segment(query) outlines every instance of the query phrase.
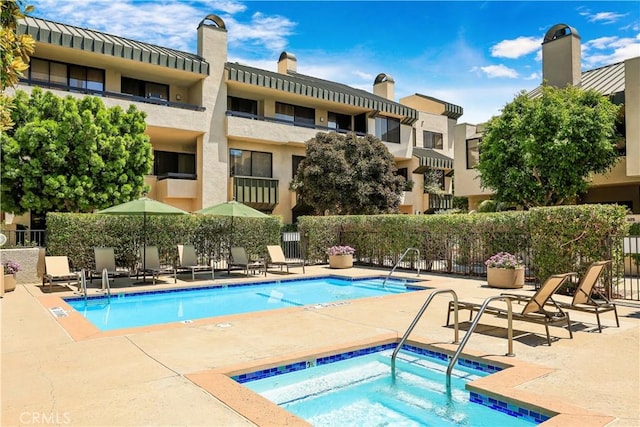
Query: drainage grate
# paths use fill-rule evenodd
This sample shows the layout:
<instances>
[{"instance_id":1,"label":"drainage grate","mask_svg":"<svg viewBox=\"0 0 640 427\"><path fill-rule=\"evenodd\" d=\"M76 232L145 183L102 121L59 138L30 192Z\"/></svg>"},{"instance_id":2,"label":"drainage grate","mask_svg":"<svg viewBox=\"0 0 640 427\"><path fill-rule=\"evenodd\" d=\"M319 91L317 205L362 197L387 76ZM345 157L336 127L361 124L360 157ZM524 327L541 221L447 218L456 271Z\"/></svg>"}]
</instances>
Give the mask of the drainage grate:
<instances>
[{"instance_id":1,"label":"drainage grate","mask_svg":"<svg viewBox=\"0 0 640 427\"><path fill-rule=\"evenodd\" d=\"M53 316L60 318L61 317L68 317L68 313L61 307L52 307L54 308L50 308L50 312L51 312Z\"/></svg>"}]
</instances>

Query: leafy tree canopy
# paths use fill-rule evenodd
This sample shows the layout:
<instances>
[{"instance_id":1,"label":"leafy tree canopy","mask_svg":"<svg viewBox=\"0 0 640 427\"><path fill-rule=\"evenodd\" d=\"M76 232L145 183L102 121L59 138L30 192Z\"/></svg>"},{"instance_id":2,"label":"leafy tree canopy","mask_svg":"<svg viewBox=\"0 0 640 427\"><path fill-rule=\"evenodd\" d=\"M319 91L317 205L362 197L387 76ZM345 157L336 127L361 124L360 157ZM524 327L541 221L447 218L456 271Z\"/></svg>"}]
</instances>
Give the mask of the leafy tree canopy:
<instances>
[{"instance_id":1,"label":"leafy tree canopy","mask_svg":"<svg viewBox=\"0 0 640 427\"><path fill-rule=\"evenodd\" d=\"M357 137L354 132L344 135L332 132L318 134L306 143L306 157L299 166L291 187L305 203L312 207L317 214L373 214L397 212L405 182L403 177L397 175L392 156L382 142L373 136Z\"/></svg>"},{"instance_id":2,"label":"leafy tree canopy","mask_svg":"<svg viewBox=\"0 0 640 427\"><path fill-rule=\"evenodd\" d=\"M616 115L619 107L596 91L570 87L559 89L544 84L541 97L529 98L524 91L503 108L501 115L492 118L487 124L485 133L480 145L480 158L478 166L482 188L494 190L496 202L514 203L524 207L559 205L571 201L586 191L591 174L606 172L613 166L617 158L614 139Z\"/></svg>"},{"instance_id":3,"label":"leafy tree canopy","mask_svg":"<svg viewBox=\"0 0 640 427\"><path fill-rule=\"evenodd\" d=\"M145 133L145 113L138 110L132 105L125 111L119 107L106 108L99 97L76 98L69 96L61 98L35 87L30 96L23 91L16 91L12 116L16 124L13 129L0 135L2 154L2 165L0 186L1 196L0 206L2 210L19 214L31 210L38 212L58 211L63 212L88 212L131 200L138 197L144 187L144 175L150 172L152 165L152 153L149 138Z\"/></svg>"},{"instance_id":4,"label":"leafy tree canopy","mask_svg":"<svg viewBox=\"0 0 640 427\"><path fill-rule=\"evenodd\" d=\"M2 0L0 7L0 118L0 132L9 129L13 124L10 113L11 99L5 95L4 90L8 87L15 87L19 79L28 68L30 57L35 48L35 42L29 34L17 35L18 20L34 10L33 6L27 6L22 10L23 0Z\"/></svg>"}]
</instances>

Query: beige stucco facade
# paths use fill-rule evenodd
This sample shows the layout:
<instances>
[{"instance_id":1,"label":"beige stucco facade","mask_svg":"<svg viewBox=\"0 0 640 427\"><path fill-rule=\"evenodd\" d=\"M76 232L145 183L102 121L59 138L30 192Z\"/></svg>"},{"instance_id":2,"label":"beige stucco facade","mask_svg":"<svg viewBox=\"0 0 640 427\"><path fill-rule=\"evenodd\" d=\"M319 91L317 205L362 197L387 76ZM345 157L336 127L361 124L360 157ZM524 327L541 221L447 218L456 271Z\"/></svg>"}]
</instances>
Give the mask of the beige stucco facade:
<instances>
[{"instance_id":1,"label":"beige stucco facade","mask_svg":"<svg viewBox=\"0 0 640 427\"><path fill-rule=\"evenodd\" d=\"M298 199L288 188L293 176L294 157L305 156L305 143L319 132L339 131L378 135L395 160L398 168L408 168L407 178L417 183L401 200L401 213L424 213L430 205L429 196L424 194L421 173L413 173L426 159L414 156L414 146L423 147L423 130L442 134L443 148L435 150L444 156L453 157L453 130L463 108L417 94L395 102L393 77L379 73L368 92L336 83L297 74L297 60L292 53L283 52L277 62L277 73L227 62L227 33L224 22L216 15L208 15L197 27L197 53L193 54L145 44L93 31L28 17L20 30L33 35L37 46L32 58L46 62L100 70L104 76L102 90L78 90L63 84L50 84L28 74L17 87L28 92L37 86L61 96L100 95L107 107L118 106L126 109L131 103L146 113L147 131L155 153L195 160L194 170L186 173L179 168L166 174L153 173L145 177L150 197L190 211L234 199L266 212L281 216L285 224L293 220ZM270 157L270 174L239 176L232 171L231 152L251 155L267 153ZM159 98L153 93L133 95L124 87L131 78L148 87L164 86L167 91ZM395 123L400 132L388 142L375 130L380 119ZM297 115L282 118L282 106L305 110L307 123L298 122ZM233 100L251 106L251 111L234 111ZM452 179L448 175L442 192L452 194ZM29 214L13 220L29 226Z\"/></svg>"},{"instance_id":2,"label":"beige stucco facade","mask_svg":"<svg viewBox=\"0 0 640 427\"><path fill-rule=\"evenodd\" d=\"M625 60L621 67L617 64L582 73L580 65L580 37L576 30L564 24L558 24L548 31L542 44L543 60L543 79L554 86L579 85L601 91L605 96L609 96L624 106L625 128L625 143L617 162L610 171L590 177L590 189L581 199L581 203L617 203L626 205L633 213L640 213L640 57ZM455 196L469 197L469 209L476 209L481 201L491 198L492 192L481 188L479 175L475 168L469 167L467 160L469 143L475 140L482 140L482 125L462 123L456 126L454 155L455 161ZM596 79L587 73L598 74ZM622 83L621 87L616 85L621 79Z\"/></svg>"}]
</instances>

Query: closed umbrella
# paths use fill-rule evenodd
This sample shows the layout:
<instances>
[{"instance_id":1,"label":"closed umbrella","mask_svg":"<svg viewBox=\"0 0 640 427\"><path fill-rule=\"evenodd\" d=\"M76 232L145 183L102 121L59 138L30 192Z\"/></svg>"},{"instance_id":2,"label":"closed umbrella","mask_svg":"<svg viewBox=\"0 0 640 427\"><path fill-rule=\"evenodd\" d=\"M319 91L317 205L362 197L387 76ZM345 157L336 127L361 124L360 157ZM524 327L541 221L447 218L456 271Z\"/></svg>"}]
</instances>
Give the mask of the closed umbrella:
<instances>
[{"instance_id":1,"label":"closed umbrella","mask_svg":"<svg viewBox=\"0 0 640 427\"><path fill-rule=\"evenodd\" d=\"M146 279L146 221L147 215L182 215L190 213L173 206L143 196L139 199L117 205L97 212L97 214L126 215L143 215L143 281L147 280Z\"/></svg>"}]
</instances>

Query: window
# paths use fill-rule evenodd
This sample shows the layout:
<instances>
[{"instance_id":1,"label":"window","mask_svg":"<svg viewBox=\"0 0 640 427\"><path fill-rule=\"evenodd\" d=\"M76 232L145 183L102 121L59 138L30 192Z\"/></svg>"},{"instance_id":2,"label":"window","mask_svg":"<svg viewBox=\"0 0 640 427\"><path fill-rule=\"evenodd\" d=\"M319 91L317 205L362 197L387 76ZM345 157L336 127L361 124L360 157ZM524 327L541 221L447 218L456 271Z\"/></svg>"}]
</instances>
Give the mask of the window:
<instances>
[{"instance_id":1,"label":"window","mask_svg":"<svg viewBox=\"0 0 640 427\"><path fill-rule=\"evenodd\" d=\"M475 138L466 141L467 169L471 169L475 167L479 161L479 150L480 138Z\"/></svg>"},{"instance_id":2,"label":"window","mask_svg":"<svg viewBox=\"0 0 640 427\"><path fill-rule=\"evenodd\" d=\"M254 115L258 115L258 104L256 100L247 99L229 96L227 104L227 109L230 111L245 113Z\"/></svg>"},{"instance_id":3,"label":"window","mask_svg":"<svg viewBox=\"0 0 640 427\"><path fill-rule=\"evenodd\" d=\"M126 77L122 77L121 82L121 92L127 94L143 97L160 99L165 100L169 100L169 86L167 85L140 80Z\"/></svg>"},{"instance_id":4,"label":"window","mask_svg":"<svg viewBox=\"0 0 640 427\"><path fill-rule=\"evenodd\" d=\"M327 127L331 129L342 130L352 130L351 121L351 116L332 112L328 112L328 120Z\"/></svg>"},{"instance_id":5,"label":"window","mask_svg":"<svg viewBox=\"0 0 640 427\"><path fill-rule=\"evenodd\" d=\"M315 110L311 108L303 107L284 103L276 102L276 108L275 117L280 120L292 122L297 125L313 127L315 124Z\"/></svg>"},{"instance_id":6,"label":"window","mask_svg":"<svg viewBox=\"0 0 640 427\"><path fill-rule=\"evenodd\" d=\"M230 176L247 176L272 178L272 153L235 149L230 149Z\"/></svg>"},{"instance_id":7,"label":"window","mask_svg":"<svg viewBox=\"0 0 640 427\"><path fill-rule=\"evenodd\" d=\"M366 113L362 113L362 114L355 116L354 117L354 126L353 130L356 132L361 133L367 133L367 118Z\"/></svg>"},{"instance_id":8,"label":"window","mask_svg":"<svg viewBox=\"0 0 640 427\"><path fill-rule=\"evenodd\" d=\"M443 149L443 134L429 131L423 131L423 144L424 148L439 149Z\"/></svg>"},{"instance_id":9,"label":"window","mask_svg":"<svg viewBox=\"0 0 640 427\"><path fill-rule=\"evenodd\" d=\"M32 58L30 62L29 77L32 80L58 84L68 86L73 88L88 89L99 91L104 91L104 85L105 79L104 74L104 70L100 69L69 64L45 60L37 58Z\"/></svg>"},{"instance_id":10,"label":"window","mask_svg":"<svg viewBox=\"0 0 640 427\"><path fill-rule=\"evenodd\" d=\"M380 140L385 142L400 143L400 123L399 119L392 118L380 116L375 118L375 134Z\"/></svg>"},{"instance_id":11,"label":"window","mask_svg":"<svg viewBox=\"0 0 640 427\"><path fill-rule=\"evenodd\" d=\"M154 175L161 177L178 177L186 179L196 179L196 169L195 154L191 153L182 153L162 151L154 151L154 167L153 171Z\"/></svg>"},{"instance_id":12,"label":"window","mask_svg":"<svg viewBox=\"0 0 640 427\"><path fill-rule=\"evenodd\" d=\"M306 159L305 158L304 156L299 156L293 155L292 158L292 178L295 178L298 168L302 160Z\"/></svg>"}]
</instances>

